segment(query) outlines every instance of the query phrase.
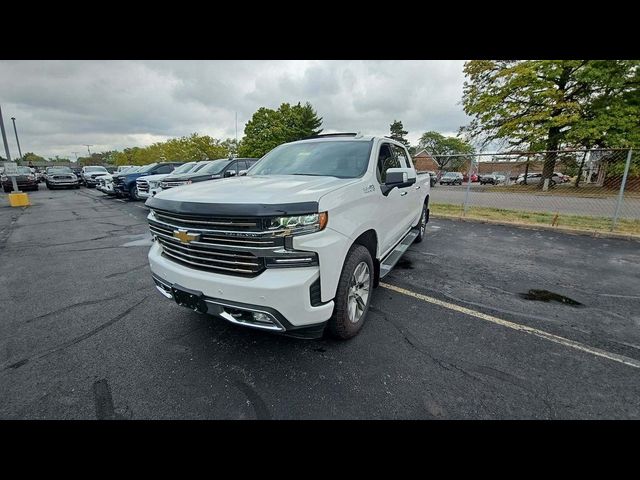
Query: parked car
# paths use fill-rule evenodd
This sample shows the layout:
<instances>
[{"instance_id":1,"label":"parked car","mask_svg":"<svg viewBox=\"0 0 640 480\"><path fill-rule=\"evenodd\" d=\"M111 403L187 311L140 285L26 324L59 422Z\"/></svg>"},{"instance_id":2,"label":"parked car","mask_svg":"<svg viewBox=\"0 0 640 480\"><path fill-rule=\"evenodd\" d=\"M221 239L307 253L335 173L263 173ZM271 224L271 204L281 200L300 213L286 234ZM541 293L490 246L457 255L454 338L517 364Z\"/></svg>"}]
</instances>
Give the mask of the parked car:
<instances>
[{"instance_id":1,"label":"parked car","mask_svg":"<svg viewBox=\"0 0 640 480\"><path fill-rule=\"evenodd\" d=\"M73 172L71 168L63 166L47 167L45 178L46 187L51 190L58 188L80 188L80 180Z\"/></svg>"},{"instance_id":2,"label":"parked car","mask_svg":"<svg viewBox=\"0 0 640 480\"><path fill-rule=\"evenodd\" d=\"M446 184L447 185L462 185L463 177L462 173L458 172L447 172L441 177L439 181L440 185Z\"/></svg>"},{"instance_id":3,"label":"parked car","mask_svg":"<svg viewBox=\"0 0 640 480\"><path fill-rule=\"evenodd\" d=\"M437 183L438 177L438 173L434 171L426 171L422 173L428 173L430 176L430 187L434 187Z\"/></svg>"},{"instance_id":4,"label":"parked car","mask_svg":"<svg viewBox=\"0 0 640 480\"><path fill-rule=\"evenodd\" d=\"M97 177L110 174L109 173L104 166L86 166L81 168L80 180L83 185L90 188L97 186Z\"/></svg>"},{"instance_id":5,"label":"parked car","mask_svg":"<svg viewBox=\"0 0 640 480\"><path fill-rule=\"evenodd\" d=\"M173 172L166 174L161 174L149 175L138 178L136 181L138 197L141 199L146 199L153 196L162 191L161 182L166 178L170 176L176 176L188 173L200 167L204 167L208 162L197 162L193 161L184 164L176 168Z\"/></svg>"},{"instance_id":6,"label":"parked car","mask_svg":"<svg viewBox=\"0 0 640 480\"><path fill-rule=\"evenodd\" d=\"M133 201L140 200L137 191L137 187L136 180L141 176L170 173L185 162L163 162L161 163L154 163L143 166L134 172L127 171L122 174L113 176L113 184L114 190L117 196L127 198Z\"/></svg>"},{"instance_id":7,"label":"parked car","mask_svg":"<svg viewBox=\"0 0 640 480\"><path fill-rule=\"evenodd\" d=\"M542 181L542 173L528 173L526 183L529 185L539 185ZM549 182L549 187L559 183L562 183L562 179L555 172ZM524 178L525 178L524 174L520 174L516 180L516 184L520 185L524 184Z\"/></svg>"},{"instance_id":8,"label":"parked car","mask_svg":"<svg viewBox=\"0 0 640 480\"><path fill-rule=\"evenodd\" d=\"M162 295L190 309L211 314L238 325L305 338L318 338L327 327L337 338L346 339L355 336L364 324L374 288L391 269L410 245L423 240L429 215L430 179L424 174L417 174L402 143L385 137L367 137L353 134L327 135L280 145L268 153L243 176L222 177L213 184L204 182L187 187L164 190L146 201L151 210L148 219L154 241L148 256L154 281Z\"/></svg>"},{"instance_id":9,"label":"parked car","mask_svg":"<svg viewBox=\"0 0 640 480\"><path fill-rule=\"evenodd\" d=\"M105 194L112 195L116 195L113 186L113 177L117 175L121 175L127 173L132 173L143 167L137 167L127 167L121 170L120 173L115 173L101 176L97 178L98 182L95 188Z\"/></svg>"},{"instance_id":10,"label":"parked car","mask_svg":"<svg viewBox=\"0 0 640 480\"><path fill-rule=\"evenodd\" d=\"M18 166L17 171L18 175L15 177L18 188L21 191L32 190L37 191L39 186L35 175L29 167L25 166ZM0 177L0 182L5 193L13 191L13 183L11 177L3 174Z\"/></svg>"},{"instance_id":11,"label":"parked car","mask_svg":"<svg viewBox=\"0 0 640 480\"><path fill-rule=\"evenodd\" d=\"M174 187L211 180L235 176L251 167L258 159L244 158L226 159L209 160L206 165L190 172L177 175L170 175L161 182L162 189L168 189Z\"/></svg>"}]
</instances>

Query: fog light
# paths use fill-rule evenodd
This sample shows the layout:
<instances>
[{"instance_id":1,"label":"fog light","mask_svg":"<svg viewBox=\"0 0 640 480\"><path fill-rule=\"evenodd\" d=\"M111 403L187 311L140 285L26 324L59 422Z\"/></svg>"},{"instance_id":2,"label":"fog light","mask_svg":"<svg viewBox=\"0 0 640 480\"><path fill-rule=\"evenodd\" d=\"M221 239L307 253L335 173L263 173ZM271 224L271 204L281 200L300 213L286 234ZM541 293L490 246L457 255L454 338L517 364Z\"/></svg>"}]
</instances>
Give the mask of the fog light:
<instances>
[{"instance_id":1,"label":"fog light","mask_svg":"<svg viewBox=\"0 0 640 480\"><path fill-rule=\"evenodd\" d=\"M253 312L253 317L254 321L261 323L266 323L271 324L273 323L268 315L258 312Z\"/></svg>"}]
</instances>

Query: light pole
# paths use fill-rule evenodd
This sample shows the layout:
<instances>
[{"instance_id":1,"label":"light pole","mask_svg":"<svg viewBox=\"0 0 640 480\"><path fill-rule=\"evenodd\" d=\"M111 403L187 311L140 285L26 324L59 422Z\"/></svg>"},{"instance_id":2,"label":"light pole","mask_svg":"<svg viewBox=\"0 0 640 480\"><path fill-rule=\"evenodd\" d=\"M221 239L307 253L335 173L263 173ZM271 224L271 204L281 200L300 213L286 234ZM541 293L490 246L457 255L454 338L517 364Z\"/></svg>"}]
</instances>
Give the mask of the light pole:
<instances>
[{"instance_id":1,"label":"light pole","mask_svg":"<svg viewBox=\"0 0 640 480\"><path fill-rule=\"evenodd\" d=\"M15 117L11 117L13 124L15 135L20 158L22 161L22 156L21 149L18 136L15 120L16 120Z\"/></svg>"},{"instance_id":2,"label":"light pole","mask_svg":"<svg viewBox=\"0 0 640 480\"><path fill-rule=\"evenodd\" d=\"M94 146L92 145L84 145L87 146L88 152L89 153L89 157L91 157L91 155L90 146Z\"/></svg>"},{"instance_id":3,"label":"light pole","mask_svg":"<svg viewBox=\"0 0 640 480\"><path fill-rule=\"evenodd\" d=\"M11 162L11 158L8 145L3 119L1 107L0 108L0 129L3 139L6 157L8 162ZM14 175L11 176L13 189L16 193L20 192Z\"/></svg>"}]
</instances>

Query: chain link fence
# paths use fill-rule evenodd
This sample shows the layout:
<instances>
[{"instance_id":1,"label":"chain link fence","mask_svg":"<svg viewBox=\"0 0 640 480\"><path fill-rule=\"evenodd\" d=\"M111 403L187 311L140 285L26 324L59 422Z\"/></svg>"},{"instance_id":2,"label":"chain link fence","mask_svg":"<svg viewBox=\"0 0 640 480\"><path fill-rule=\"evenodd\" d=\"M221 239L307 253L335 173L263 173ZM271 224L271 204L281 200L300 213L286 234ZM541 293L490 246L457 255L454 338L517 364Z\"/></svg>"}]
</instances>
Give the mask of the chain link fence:
<instances>
[{"instance_id":1,"label":"chain link fence","mask_svg":"<svg viewBox=\"0 0 640 480\"><path fill-rule=\"evenodd\" d=\"M594 149L535 152L508 152L465 155L434 155L429 159L416 159L417 170L427 170L436 177L430 200L432 212L435 216L462 217L507 223L546 225L563 229L593 232L616 232L640 237L640 153L630 149Z\"/></svg>"}]
</instances>

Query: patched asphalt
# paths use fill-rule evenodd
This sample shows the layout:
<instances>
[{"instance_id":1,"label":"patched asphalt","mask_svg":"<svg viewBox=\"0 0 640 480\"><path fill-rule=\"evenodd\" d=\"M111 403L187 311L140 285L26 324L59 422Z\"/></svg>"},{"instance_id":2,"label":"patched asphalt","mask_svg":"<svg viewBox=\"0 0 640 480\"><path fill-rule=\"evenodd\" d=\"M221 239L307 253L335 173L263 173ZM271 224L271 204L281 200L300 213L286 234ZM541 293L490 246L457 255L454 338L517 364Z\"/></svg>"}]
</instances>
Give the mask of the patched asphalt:
<instances>
[{"instance_id":1,"label":"patched asphalt","mask_svg":"<svg viewBox=\"0 0 640 480\"><path fill-rule=\"evenodd\" d=\"M10 208L4 195L0 200L0 419L81 419L591 419L640 418L640 369L383 288L376 289L367 323L359 336L349 341L292 339L235 326L185 309L162 297L154 288L146 258L149 243L143 203L119 201L84 187L79 190L30 192L33 207ZM468 222L432 219L424 243L412 245L386 283L631 359L640 360L640 243ZM524 299L531 290L544 290L576 301L582 305Z\"/></svg>"}]
</instances>

